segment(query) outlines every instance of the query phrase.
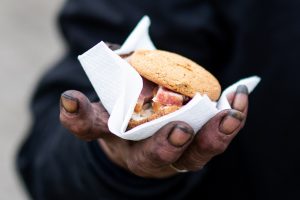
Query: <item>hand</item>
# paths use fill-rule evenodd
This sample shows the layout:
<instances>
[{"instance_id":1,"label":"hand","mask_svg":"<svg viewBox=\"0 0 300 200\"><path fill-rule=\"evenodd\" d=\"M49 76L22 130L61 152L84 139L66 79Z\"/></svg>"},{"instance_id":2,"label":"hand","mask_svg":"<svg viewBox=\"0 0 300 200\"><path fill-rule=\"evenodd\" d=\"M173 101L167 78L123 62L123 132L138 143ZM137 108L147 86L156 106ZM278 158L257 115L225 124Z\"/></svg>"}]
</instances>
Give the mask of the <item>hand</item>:
<instances>
[{"instance_id":1,"label":"hand","mask_svg":"<svg viewBox=\"0 0 300 200\"><path fill-rule=\"evenodd\" d=\"M188 124L178 121L172 122L166 125L159 130L152 136L146 139L137 142L121 139L110 132L107 126L109 115L100 103L92 103L81 93L77 91L67 91L63 93L61 97L60 116L61 123L75 135L81 139L86 140L92 140L97 139L102 149L113 162L122 167L139 176L146 177L154 177L158 178L167 177L178 173L178 169L183 170L193 171L201 169L211 158L225 151L232 140L244 125L246 118L248 107L248 91L246 86L242 85L238 87L236 92L229 95L228 99L231 104L233 109L222 111L206 123L198 133L194 135L193 129Z\"/></svg>"}]
</instances>

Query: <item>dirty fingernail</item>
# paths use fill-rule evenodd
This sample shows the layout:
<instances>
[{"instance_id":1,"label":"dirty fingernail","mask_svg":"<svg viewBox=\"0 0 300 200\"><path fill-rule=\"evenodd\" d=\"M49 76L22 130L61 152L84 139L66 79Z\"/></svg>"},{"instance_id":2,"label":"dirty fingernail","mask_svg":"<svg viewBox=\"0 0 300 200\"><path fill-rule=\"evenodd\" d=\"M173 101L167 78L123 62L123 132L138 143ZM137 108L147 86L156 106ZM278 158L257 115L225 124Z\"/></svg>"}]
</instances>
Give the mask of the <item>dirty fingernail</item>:
<instances>
[{"instance_id":1,"label":"dirty fingernail","mask_svg":"<svg viewBox=\"0 0 300 200\"><path fill-rule=\"evenodd\" d=\"M168 140L170 144L176 147L181 147L185 145L191 139L193 135L193 130L189 128L185 127L181 125L175 125L170 132L169 137L168 135Z\"/></svg>"},{"instance_id":2,"label":"dirty fingernail","mask_svg":"<svg viewBox=\"0 0 300 200\"><path fill-rule=\"evenodd\" d=\"M79 107L78 102L79 101L75 98L71 96L66 94L62 94L61 98L61 102L62 106L66 111L70 113L74 113L78 112L78 107Z\"/></svg>"},{"instance_id":3,"label":"dirty fingernail","mask_svg":"<svg viewBox=\"0 0 300 200\"><path fill-rule=\"evenodd\" d=\"M248 95L249 94L247 86L243 85L239 85L236 90L236 94L244 94Z\"/></svg>"},{"instance_id":4,"label":"dirty fingernail","mask_svg":"<svg viewBox=\"0 0 300 200\"><path fill-rule=\"evenodd\" d=\"M221 123L219 128L220 132L225 133L223 134L229 135L233 133L240 125L244 118L244 116L241 112L234 110L230 110L226 116L223 119Z\"/></svg>"},{"instance_id":5,"label":"dirty fingernail","mask_svg":"<svg viewBox=\"0 0 300 200\"><path fill-rule=\"evenodd\" d=\"M244 85L239 85L237 88L235 98L233 104L233 108L242 112L244 111L247 105L248 99L248 88Z\"/></svg>"}]
</instances>

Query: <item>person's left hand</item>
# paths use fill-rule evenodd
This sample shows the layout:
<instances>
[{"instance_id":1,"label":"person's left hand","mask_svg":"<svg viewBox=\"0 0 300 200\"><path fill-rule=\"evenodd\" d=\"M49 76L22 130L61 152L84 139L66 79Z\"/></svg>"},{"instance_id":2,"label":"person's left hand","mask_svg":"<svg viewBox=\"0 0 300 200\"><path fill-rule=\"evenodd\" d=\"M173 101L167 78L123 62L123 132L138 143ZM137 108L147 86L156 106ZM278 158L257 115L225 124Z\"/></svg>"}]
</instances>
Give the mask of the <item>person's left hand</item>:
<instances>
[{"instance_id":1,"label":"person's left hand","mask_svg":"<svg viewBox=\"0 0 300 200\"><path fill-rule=\"evenodd\" d=\"M146 139L139 141L131 141L122 139L111 133L108 128L107 123L109 115L100 102L95 103L91 103L86 96L77 91L67 91L62 94L61 98L60 119L62 124L75 135L81 139L86 140L92 140L97 139L102 149L113 162L135 174L144 177L154 177L158 178L171 176L179 172L200 170L206 164L215 156L225 151L232 140L244 125L246 118L248 107L248 91L246 86L243 85L238 87L236 92L229 95L228 99L233 109L225 110L219 113L211 119L195 134L190 126L183 122L172 122L164 126L152 136Z\"/></svg>"}]
</instances>

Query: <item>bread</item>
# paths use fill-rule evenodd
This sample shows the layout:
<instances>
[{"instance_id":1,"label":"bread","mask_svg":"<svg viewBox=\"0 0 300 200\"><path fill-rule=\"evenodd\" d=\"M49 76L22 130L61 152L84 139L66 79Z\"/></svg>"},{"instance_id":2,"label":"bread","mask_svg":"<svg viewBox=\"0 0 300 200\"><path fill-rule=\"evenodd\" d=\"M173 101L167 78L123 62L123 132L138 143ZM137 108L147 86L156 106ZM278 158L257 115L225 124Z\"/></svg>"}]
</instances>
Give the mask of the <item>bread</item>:
<instances>
[{"instance_id":1,"label":"bread","mask_svg":"<svg viewBox=\"0 0 300 200\"><path fill-rule=\"evenodd\" d=\"M169 106L164 108L163 108L145 118L137 119L131 119L128 124L127 130L129 130L137 126L147 122L151 121L160 117L166 115L175 111L179 109L181 107L175 106Z\"/></svg>"}]
</instances>

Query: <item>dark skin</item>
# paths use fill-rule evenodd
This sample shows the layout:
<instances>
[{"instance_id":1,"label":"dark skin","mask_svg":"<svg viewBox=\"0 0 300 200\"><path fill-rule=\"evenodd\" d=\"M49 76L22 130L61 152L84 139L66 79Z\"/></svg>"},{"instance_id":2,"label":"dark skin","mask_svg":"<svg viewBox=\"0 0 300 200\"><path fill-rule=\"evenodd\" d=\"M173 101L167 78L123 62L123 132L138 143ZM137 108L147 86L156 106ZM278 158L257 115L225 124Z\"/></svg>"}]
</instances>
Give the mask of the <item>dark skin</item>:
<instances>
[{"instance_id":1,"label":"dark skin","mask_svg":"<svg viewBox=\"0 0 300 200\"><path fill-rule=\"evenodd\" d=\"M164 126L150 137L140 141L129 141L120 138L110 132L107 125L109 115L100 102L95 103L91 103L85 95L78 91L70 90L63 93L61 97L60 116L61 123L71 132L79 138L88 141L97 139L100 146L109 158L116 164L141 177L160 178L168 177L178 173L173 167L170 167L171 164L178 169L192 171L200 170L205 165L215 156L224 152L232 140L243 127L246 119L248 108L248 91L246 86L240 84L235 93L231 93L227 97L232 107L232 109L222 111L211 119L195 134L193 130L187 123L180 121L171 122Z\"/></svg>"}]
</instances>

